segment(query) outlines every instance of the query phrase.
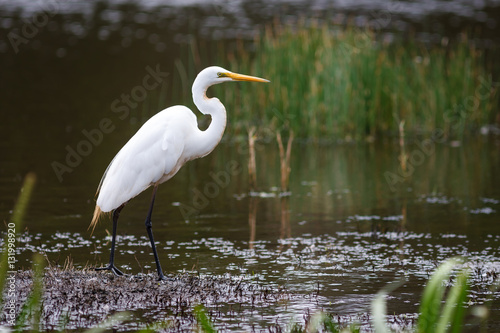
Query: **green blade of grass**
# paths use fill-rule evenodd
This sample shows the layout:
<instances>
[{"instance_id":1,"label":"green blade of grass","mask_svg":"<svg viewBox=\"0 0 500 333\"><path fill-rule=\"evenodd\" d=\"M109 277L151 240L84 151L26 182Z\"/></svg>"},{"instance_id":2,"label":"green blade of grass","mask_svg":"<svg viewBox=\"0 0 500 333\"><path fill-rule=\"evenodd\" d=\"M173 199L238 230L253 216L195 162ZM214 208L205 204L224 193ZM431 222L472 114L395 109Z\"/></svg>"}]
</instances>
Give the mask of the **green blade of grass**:
<instances>
[{"instance_id":1,"label":"green blade of grass","mask_svg":"<svg viewBox=\"0 0 500 333\"><path fill-rule=\"evenodd\" d=\"M194 314L197 321L201 328L202 332L209 333L213 333L217 332L207 315L206 309L205 309L203 305L199 304L194 307Z\"/></svg>"},{"instance_id":2,"label":"green blade of grass","mask_svg":"<svg viewBox=\"0 0 500 333\"><path fill-rule=\"evenodd\" d=\"M300 332L304 332L313 333L318 332L341 333L355 333L359 332L359 328L355 324L351 324L351 326L342 329L338 324L334 323L332 317L322 312L318 312L313 315L309 321L309 322L304 330L298 323L295 331ZM290 332L294 332L294 325L290 331Z\"/></svg>"},{"instance_id":3,"label":"green blade of grass","mask_svg":"<svg viewBox=\"0 0 500 333\"><path fill-rule=\"evenodd\" d=\"M171 321L165 320L163 321L159 321L147 326L147 327L137 332L140 333L153 333L161 331L166 331L167 329L172 327L172 325Z\"/></svg>"},{"instance_id":4,"label":"green blade of grass","mask_svg":"<svg viewBox=\"0 0 500 333\"><path fill-rule=\"evenodd\" d=\"M450 332L454 333L458 333L462 331L465 312L464 302L466 301L468 289L468 280L469 270L463 270L457 277L454 285L450 290L440 317L436 327L436 332L446 332L450 327Z\"/></svg>"},{"instance_id":5,"label":"green blade of grass","mask_svg":"<svg viewBox=\"0 0 500 333\"><path fill-rule=\"evenodd\" d=\"M386 323L386 301L385 299L388 294L404 284L405 280L400 280L387 285L378 292L374 298L371 303L372 323L376 333L389 333L390 331Z\"/></svg>"},{"instance_id":6,"label":"green blade of grass","mask_svg":"<svg viewBox=\"0 0 500 333\"><path fill-rule=\"evenodd\" d=\"M33 257L33 284L32 289L21 309L16 321L14 329L15 332L21 332L25 329L25 325L29 324L29 317L32 316L32 328L36 331L40 331L40 322L41 314L43 310L41 306L43 294L43 285L44 261L44 257L40 254L35 254Z\"/></svg>"},{"instance_id":7,"label":"green blade of grass","mask_svg":"<svg viewBox=\"0 0 500 333\"><path fill-rule=\"evenodd\" d=\"M8 261L9 253L15 253L16 244L15 233L20 231L22 227L22 224L34 186L36 182L36 175L33 173L28 173L25 177L22 187L13 211L11 221L8 225L9 230L8 231L4 241L3 251L0 263L0 303L3 307L3 291L5 286L7 273L13 267L9 267L11 263ZM9 237L11 241L9 243Z\"/></svg>"},{"instance_id":8,"label":"green blade of grass","mask_svg":"<svg viewBox=\"0 0 500 333\"><path fill-rule=\"evenodd\" d=\"M438 322L441 308L441 303L445 291L445 287L442 281L448 278L452 270L458 263L458 258L451 258L441 264L433 274L425 287L420 306L418 324L418 332L434 332L436 323Z\"/></svg>"},{"instance_id":9,"label":"green blade of grass","mask_svg":"<svg viewBox=\"0 0 500 333\"><path fill-rule=\"evenodd\" d=\"M32 191L36 182L36 175L33 173L28 173L25 177L22 188L15 206L13 212L11 222L15 224L19 229L22 225L22 222L28 206L31 197Z\"/></svg>"}]
</instances>

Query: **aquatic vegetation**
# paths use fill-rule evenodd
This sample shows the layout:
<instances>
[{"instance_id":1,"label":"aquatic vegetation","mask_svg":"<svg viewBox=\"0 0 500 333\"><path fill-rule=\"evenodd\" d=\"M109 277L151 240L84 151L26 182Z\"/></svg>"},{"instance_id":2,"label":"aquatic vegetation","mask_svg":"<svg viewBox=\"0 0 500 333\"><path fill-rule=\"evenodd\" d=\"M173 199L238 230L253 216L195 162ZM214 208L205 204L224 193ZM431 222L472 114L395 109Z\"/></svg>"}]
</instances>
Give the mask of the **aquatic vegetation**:
<instances>
[{"instance_id":1,"label":"aquatic vegetation","mask_svg":"<svg viewBox=\"0 0 500 333\"><path fill-rule=\"evenodd\" d=\"M256 134L255 136L256 129L255 127L251 127L248 132L248 148L249 152L248 163L248 170L249 188L254 191L257 187L257 176L256 171L257 173L255 147Z\"/></svg>"},{"instance_id":2,"label":"aquatic vegetation","mask_svg":"<svg viewBox=\"0 0 500 333\"><path fill-rule=\"evenodd\" d=\"M213 325L208 317L207 312L204 306L199 304L194 307L194 314L202 332L210 333L214 333L217 332Z\"/></svg>"},{"instance_id":3,"label":"aquatic vegetation","mask_svg":"<svg viewBox=\"0 0 500 333\"><path fill-rule=\"evenodd\" d=\"M289 189L289 178L291 170L290 163L291 149L294 137L293 131L290 131L290 133L286 149L286 152L282 141L281 133L277 130L276 136L278 144L279 150L280 159L281 181L281 187L282 193L287 193Z\"/></svg>"},{"instance_id":4,"label":"aquatic vegetation","mask_svg":"<svg viewBox=\"0 0 500 333\"><path fill-rule=\"evenodd\" d=\"M466 327L464 324L467 312L470 312L483 323L485 322L488 310L483 310L485 306L476 306L472 308L472 311L466 311L467 294L469 289L469 277L470 271L466 268L462 268L456 276L455 280L451 287L447 288L444 282L450 280L453 270L460 262L458 258L451 258L442 263L435 271L427 283L421 298L418 318L415 331L418 332L460 332L464 331ZM385 296L404 282L399 282L388 286L380 291L372 301L372 311L373 325L377 333L385 333L390 331L385 321L386 315L386 305ZM446 298L443 306L443 298L448 288Z\"/></svg>"},{"instance_id":5,"label":"aquatic vegetation","mask_svg":"<svg viewBox=\"0 0 500 333\"><path fill-rule=\"evenodd\" d=\"M420 314L418 322L418 332L427 332L431 331L438 332L446 332L449 326L451 331L457 332L462 330L465 314L465 309L463 305L466 301L468 288L468 280L469 270L463 269L457 276L454 284L451 288L447 297L444 307L441 306L441 301L444 296L446 289L442 282L449 278L452 269L457 263L456 259L451 259L441 264L428 282L423 294L420 307Z\"/></svg>"},{"instance_id":6,"label":"aquatic vegetation","mask_svg":"<svg viewBox=\"0 0 500 333\"><path fill-rule=\"evenodd\" d=\"M271 80L270 86L247 85L239 87L239 94L225 87L220 97L231 112L231 125L228 130L238 133L251 124L273 130L292 129L298 138L346 140L371 140L386 135L397 135L399 125L404 121L406 132L411 135L429 135L434 131L440 131L447 139L460 139L465 135L477 132L481 126L493 123L498 115L499 87L493 83L484 53L476 47L466 36L456 41L443 40L443 44L430 46L410 40L386 43L370 30L354 28L342 28L311 22L291 27L280 25L269 27L254 42L255 50L251 53L241 44L233 53L218 60L234 70L264 75Z\"/></svg>"}]
</instances>

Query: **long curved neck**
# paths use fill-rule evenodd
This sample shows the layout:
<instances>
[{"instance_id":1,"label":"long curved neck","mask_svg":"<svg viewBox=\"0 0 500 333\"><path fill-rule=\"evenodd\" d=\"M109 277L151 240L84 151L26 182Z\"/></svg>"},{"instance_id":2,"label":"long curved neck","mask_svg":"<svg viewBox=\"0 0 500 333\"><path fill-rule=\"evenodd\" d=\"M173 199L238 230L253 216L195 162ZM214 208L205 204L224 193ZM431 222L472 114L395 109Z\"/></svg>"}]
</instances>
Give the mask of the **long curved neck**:
<instances>
[{"instance_id":1,"label":"long curved neck","mask_svg":"<svg viewBox=\"0 0 500 333\"><path fill-rule=\"evenodd\" d=\"M201 113L211 115L211 122L208 128L204 131L200 131L199 135L200 139L196 149L199 156L200 157L204 156L211 152L217 145L220 141L225 130L227 119L226 111L224 105L216 98L209 98L206 96L206 92L209 86L201 85L196 79L192 88L193 101Z\"/></svg>"}]
</instances>

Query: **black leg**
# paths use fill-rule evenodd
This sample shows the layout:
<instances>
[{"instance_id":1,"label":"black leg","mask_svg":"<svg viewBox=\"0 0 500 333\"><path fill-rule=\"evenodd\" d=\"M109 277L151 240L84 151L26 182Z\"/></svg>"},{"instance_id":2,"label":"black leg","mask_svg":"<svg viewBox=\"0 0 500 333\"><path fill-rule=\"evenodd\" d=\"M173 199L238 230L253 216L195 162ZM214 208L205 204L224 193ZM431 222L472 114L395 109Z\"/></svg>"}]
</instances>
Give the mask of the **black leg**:
<instances>
[{"instance_id":1,"label":"black leg","mask_svg":"<svg viewBox=\"0 0 500 333\"><path fill-rule=\"evenodd\" d=\"M148 214L145 223L146 229L149 237L153 252L157 268L159 279L160 280L167 280L167 279L163 273L157 252L153 236L152 229L151 217L155 199L156 192L157 190L157 186L154 186L153 191L151 202Z\"/></svg>"},{"instance_id":2,"label":"black leg","mask_svg":"<svg viewBox=\"0 0 500 333\"><path fill-rule=\"evenodd\" d=\"M113 225L112 240L110 256L109 265L105 267L97 268L94 269L97 270L111 270L115 275L120 276L124 275L124 273L119 270L114 264L115 247L116 243L117 222L119 217L120 211L124 208L124 204L114 210L113 215Z\"/></svg>"}]
</instances>

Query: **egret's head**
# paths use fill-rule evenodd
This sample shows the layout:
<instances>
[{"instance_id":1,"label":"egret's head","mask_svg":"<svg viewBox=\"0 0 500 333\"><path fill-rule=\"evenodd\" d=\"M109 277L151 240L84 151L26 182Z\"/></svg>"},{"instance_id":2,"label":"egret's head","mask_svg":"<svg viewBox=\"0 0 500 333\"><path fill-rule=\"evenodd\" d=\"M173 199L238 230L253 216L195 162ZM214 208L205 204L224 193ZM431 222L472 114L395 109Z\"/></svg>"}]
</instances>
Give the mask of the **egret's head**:
<instances>
[{"instance_id":1,"label":"egret's head","mask_svg":"<svg viewBox=\"0 0 500 333\"><path fill-rule=\"evenodd\" d=\"M215 84L231 81L242 81L265 82L269 82L269 80L257 77L234 73L223 68L217 66L213 66L203 69L198 75L196 80L200 80L209 86Z\"/></svg>"},{"instance_id":2,"label":"egret's head","mask_svg":"<svg viewBox=\"0 0 500 333\"><path fill-rule=\"evenodd\" d=\"M269 82L268 80L256 77L234 73L218 66L213 66L204 69L199 73L194 82L192 88L192 94L194 102L202 113L210 113L214 110L219 109L225 110L224 107L217 98L208 98L205 93L210 86L217 84L230 81L244 81L265 82Z\"/></svg>"}]
</instances>

